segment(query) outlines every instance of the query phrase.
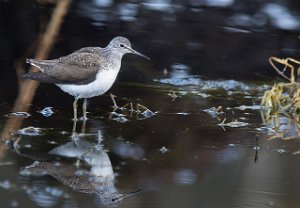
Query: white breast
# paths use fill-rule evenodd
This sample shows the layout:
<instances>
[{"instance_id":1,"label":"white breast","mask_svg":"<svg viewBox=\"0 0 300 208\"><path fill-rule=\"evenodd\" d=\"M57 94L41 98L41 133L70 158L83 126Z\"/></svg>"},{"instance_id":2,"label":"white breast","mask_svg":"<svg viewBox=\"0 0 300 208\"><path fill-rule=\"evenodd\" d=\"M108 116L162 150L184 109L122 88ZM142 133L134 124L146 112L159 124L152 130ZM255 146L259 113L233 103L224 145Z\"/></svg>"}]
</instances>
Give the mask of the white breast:
<instances>
[{"instance_id":1,"label":"white breast","mask_svg":"<svg viewBox=\"0 0 300 208\"><path fill-rule=\"evenodd\" d=\"M63 84L58 84L56 85L62 89L60 90L62 90L75 97L82 98L90 98L96 96L102 95L103 94L110 89L113 84L114 83L116 78L119 71L120 70L102 70L97 73L96 78L94 81L86 85Z\"/></svg>"}]
</instances>

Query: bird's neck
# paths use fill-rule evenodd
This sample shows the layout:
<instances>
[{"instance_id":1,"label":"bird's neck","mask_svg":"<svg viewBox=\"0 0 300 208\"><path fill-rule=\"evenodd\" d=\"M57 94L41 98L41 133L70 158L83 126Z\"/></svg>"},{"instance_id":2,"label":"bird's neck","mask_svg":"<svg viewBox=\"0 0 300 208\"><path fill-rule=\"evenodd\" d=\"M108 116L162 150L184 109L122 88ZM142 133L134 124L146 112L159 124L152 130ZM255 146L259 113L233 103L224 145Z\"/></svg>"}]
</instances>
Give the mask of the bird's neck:
<instances>
[{"instance_id":1,"label":"bird's neck","mask_svg":"<svg viewBox=\"0 0 300 208\"><path fill-rule=\"evenodd\" d=\"M121 66L121 61L123 56L124 55L118 52L119 51L112 50L108 48L105 48L105 50L103 50L103 54L108 61L104 62L106 63L106 68L109 69L119 70Z\"/></svg>"}]
</instances>

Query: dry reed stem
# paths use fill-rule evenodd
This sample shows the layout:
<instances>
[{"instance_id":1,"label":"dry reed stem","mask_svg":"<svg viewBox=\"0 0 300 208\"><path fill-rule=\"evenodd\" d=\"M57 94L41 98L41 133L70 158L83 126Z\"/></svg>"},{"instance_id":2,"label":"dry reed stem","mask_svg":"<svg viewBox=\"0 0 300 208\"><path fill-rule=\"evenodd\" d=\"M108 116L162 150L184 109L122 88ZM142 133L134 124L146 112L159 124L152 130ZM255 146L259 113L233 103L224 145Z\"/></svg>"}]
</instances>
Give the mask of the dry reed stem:
<instances>
[{"instance_id":1,"label":"dry reed stem","mask_svg":"<svg viewBox=\"0 0 300 208\"><path fill-rule=\"evenodd\" d=\"M60 29L64 18L70 6L71 0L59 0L54 10L49 23L45 32L41 38L38 44L37 51L34 59L47 59L48 56L53 47L55 40ZM21 84L20 89L13 108L11 112L27 112L32 101L39 83L35 81L30 80L26 80ZM11 139L11 133L19 129L22 124L23 118L9 117L4 126L2 134L0 139L3 140ZM0 158L4 157L7 148L3 143L0 147ZM35 71L34 67L30 67L30 71Z\"/></svg>"}]
</instances>

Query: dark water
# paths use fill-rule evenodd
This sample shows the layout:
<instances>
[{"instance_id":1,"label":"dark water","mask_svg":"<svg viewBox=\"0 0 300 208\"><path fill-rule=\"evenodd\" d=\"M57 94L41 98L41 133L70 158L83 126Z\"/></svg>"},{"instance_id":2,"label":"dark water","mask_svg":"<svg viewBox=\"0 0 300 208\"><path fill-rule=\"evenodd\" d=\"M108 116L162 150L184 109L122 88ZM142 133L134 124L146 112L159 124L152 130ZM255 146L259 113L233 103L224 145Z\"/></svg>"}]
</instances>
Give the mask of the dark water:
<instances>
[{"instance_id":1,"label":"dark water","mask_svg":"<svg viewBox=\"0 0 300 208\"><path fill-rule=\"evenodd\" d=\"M65 55L84 46L105 46L113 36L123 35L131 39L134 48L150 57L151 62L129 55L124 57L119 78L110 92L115 93L118 106L133 103L133 110L128 106L124 109L113 110L109 94L89 100L89 121L72 122L72 97L62 92L55 86L44 84L39 86L25 113L12 110L20 91L16 71L17 65L24 62L24 57L33 57L35 53L34 42L47 23L56 5L33 2L1 1L0 14L1 67L0 88L0 126L1 132L0 159L0 197L1 207L108 207L112 206L127 207L234 207L300 207L299 152L300 144L296 125L286 117L280 117L280 132L273 131L274 124L265 125L261 118L259 103L265 90L270 88L277 77L266 60L271 56L299 57L299 1L213 1L146 1L139 3L128 1L77 1L72 3L48 58L54 58ZM149 108L137 108L138 103ZM76 134L71 132L76 126Z\"/></svg>"}]
</instances>

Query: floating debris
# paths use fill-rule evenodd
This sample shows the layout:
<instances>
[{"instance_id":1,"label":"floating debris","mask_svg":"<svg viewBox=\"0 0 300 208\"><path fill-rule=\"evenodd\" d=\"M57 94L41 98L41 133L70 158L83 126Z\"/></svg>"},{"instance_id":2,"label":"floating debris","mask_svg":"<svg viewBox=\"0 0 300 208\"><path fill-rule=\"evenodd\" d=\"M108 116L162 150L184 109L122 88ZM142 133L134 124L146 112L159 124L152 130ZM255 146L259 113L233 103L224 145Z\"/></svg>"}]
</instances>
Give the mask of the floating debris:
<instances>
[{"instance_id":1,"label":"floating debris","mask_svg":"<svg viewBox=\"0 0 300 208\"><path fill-rule=\"evenodd\" d=\"M125 116L124 114L117 113L113 111L113 112L110 113L109 119L122 123L124 123L128 121L129 121Z\"/></svg>"},{"instance_id":2,"label":"floating debris","mask_svg":"<svg viewBox=\"0 0 300 208\"><path fill-rule=\"evenodd\" d=\"M178 93L172 90L171 90L167 95L171 97L172 97L172 101L174 102L177 97L179 97Z\"/></svg>"},{"instance_id":3,"label":"floating debris","mask_svg":"<svg viewBox=\"0 0 300 208\"><path fill-rule=\"evenodd\" d=\"M42 135L42 129L40 128L29 126L31 127L28 127L21 129L16 132L16 134L24 135L33 136L38 136Z\"/></svg>"},{"instance_id":4,"label":"floating debris","mask_svg":"<svg viewBox=\"0 0 300 208\"><path fill-rule=\"evenodd\" d=\"M19 202L17 200L13 199L10 203L10 207L19 207Z\"/></svg>"},{"instance_id":5,"label":"floating debris","mask_svg":"<svg viewBox=\"0 0 300 208\"><path fill-rule=\"evenodd\" d=\"M52 140L48 140L47 143L50 144L59 144L57 142Z\"/></svg>"},{"instance_id":6,"label":"floating debris","mask_svg":"<svg viewBox=\"0 0 300 208\"><path fill-rule=\"evenodd\" d=\"M5 180L1 182L0 183L0 187L6 190L10 189L12 186L11 182L9 180Z\"/></svg>"},{"instance_id":7,"label":"floating debris","mask_svg":"<svg viewBox=\"0 0 300 208\"><path fill-rule=\"evenodd\" d=\"M212 107L208 109L202 110L207 113L213 118L217 118L219 115L225 113L221 110L222 108L222 106L217 107L219 108L213 107Z\"/></svg>"},{"instance_id":8,"label":"floating debris","mask_svg":"<svg viewBox=\"0 0 300 208\"><path fill-rule=\"evenodd\" d=\"M187 116L185 115L190 115L192 113L183 112L179 112L175 114L178 115L182 115Z\"/></svg>"},{"instance_id":9,"label":"floating debris","mask_svg":"<svg viewBox=\"0 0 300 208\"><path fill-rule=\"evenodd\" d=\"M148 118L154 115L156 113L154 113L150 110L148 109L144 111L140 114L142 115L147 118Z\"/></svg>"},{"instance_id":10,"label":"floating debris","mask_svg":"<svg viewBox=\"0 0 300 208\"><path fill-rule=\"evenodd\" d=\"M178 96L176 97L179 97L187 95L194 95L198 96L202 98L207 98L212 96L208 94L200 91L198 90L178 90L177 92ZM168 95L170 95L169 93Z\"/></svg>"},{"instance_id":11,"label":"floating debris","mask_svg":"<svg viewBox=\"0 0 300 208\"><path fill-rule=\"evenodd\" d=\"M140 120L146 119L151 117L157 114L157 112L152 112L151 110L144 106L140 104L137 104L137 119ZM142 110L144 111L141 111Z\"/></svg>"},{"instance_id":12,"label":"floating debris","mask_svg":"<svg viewBox=\"0 0 300 208\"><path fill-rule=\"evenodd\" d=\"M0 162L0 166L12 165L14 163L10 161L6 161L8 162Z\"/></svg>"},{"instance_id":13,"label":"floating debris","mask_svg":"<svg viewBox=\"0 0 300 208\"><path fill-rule=\"evenodd\" d=\"M203 98L207 98L212 96L206 93L204 93L193 91L192 90L191 94L194 94Z\"/></svg>"},{"instance_id":14,"label":"floating debris","mask_svg":"<svg viewBox=\"0 0 300 208\"><path fill-rule=\"evenodd\" d=\"M140 116L137 118L142 119L146 119L151 117L155 115L156 115L157 112L152 112L152 111L148 109L139 114L140 115L142 115L142 117Z\"/></svg>"},{"instance_id":15,"label":"floating debris","mask_svg":"<svg viewBox=\"0 0 300 208\"><path fill-rule=\"evenodd\" d=\"M268 127L261 127L257 128L254 128L258 131L264 133L268 135L272 135L276 133L278 133L278 131L276 131L272 128Z\"/></svg>"},{"instance_id":16,"label":"floating debris","mask_svg":"<svg viewBox=\"0 0 300 208\"><path fill-rule=\"evenodd\" d=\"M228 123L225 123L226 119L226 118L221 122L223 123L217 124L222 127L228 126L229 127L237 128L235 127L244 127L249 125L249 123L237 121L233 121ZM222 129L226 130L224 128Z\"/></svg>"},{"instance_id":17,"label":"floating debris","mask_svg":"<svg viewBox=\"0 0 300 208\"><path fill-rule=\"evenodd\" d=\"M14 117L27 118L31 116L29 113L25 112L13 112L15 113L11 113L5 116L9 117Z\"/></svg>"},{"instance_id":18,"label":"floating debris","mask_svg":"<svg viewBox=\"0 0 300 208\"><path fill-rule=\"evenodd\" d=\"M129 121L127 118L122 116L123 117L116 117L111 119L114 120L120 123L124 123Z\"/></svg>"},{"instance_id":19,"label":"floating debris","mask_svg":"<svg viewBox=\"0 0 300 208\"><path fill-rule=\"evenodd\" d=\"M256 105L250 106L242 105L234 108L237 108L235 109L244 110L260 110L261 108L261 106L260 105Z\"/></svg>"},{"instance_id":20,"label":"floating debris","mask_svg":"<svg viewBox=\"0 0 300 208\"><path fill-rule=\"evenodd\" d=\"M42 111L38 112L41 113L43 116L48 117L49 117L54 114L54 110L53 112L52 107L45 107Z\"/></svg>"},{"instance_id":21,"label":"floating debris","mask_svg":"<svg viewBox=\"0 0 300 208\"><path fill-rule=\"evenodd\" d=\"M287 152L286 150L282 149L277 149L276 152L280 153L278 154L283 154Z\"/></svg>"},{"instance_id":22,"label":"floating debris","mask_svg":"<svg viewBox=\"0 0 300 208\"><path fill-rule=\"evenodd\" d=\"M232 128L240 127L244 127L249 125L249 123L237 121L235 121L231 122L222 124L223 126L234 127ZM219 125L221 125L220 123Z\"/></svg>"},{"instance_id":23,"label":"floating debris","mask_svg":"<svg viewBox=\"0 0 300 208\"><path fill-rule=\"evenodd\" d=\"M236 144L228 144L229 147L235 147L239 145Z\"/></svg>"},{"instance_id":24,"label":"floating debris","mask_svg":"<svg viewBox=\"0 0 300 208\"><path fill-rule=\"evenodd\" d=\"M296 151L291 154L296 155L300 154L300 150L299 150L297 151Z\"/></svg>"},{"instance_id":25,"label":"floating debris","mask_svg":"<svg viewBox=\"0 0 300 208\"><path fill-rule=\"evenodd\" d=\"M70 133L67 131L61 131L60 134L62 135L66 135Z\"/></svg>"},{"instance_id":26,"label":"floating debris","mask_svg":"<svg viewBox=\"0 0 300 208\"><path fill-rule=\"evenodd\" d=\"M160 148L159 151L163 154L164 154L169 151L171 151L164 146Z\"/></svg>"},{"instance_id":27,"label":"floating debris","mask_svg":"<svg viewBox=\"0 0 300 208\"><path fill-rule=\"evenodd\" d=\"M32 148L32 145L31 144L27 144L23 146L26 148Z\"/></svg>"},{"instance_id":28,"label":"floating debris","mask_svg":"<svg viewBox=\"0 0 300 208\"><path fill-rule=\"evenodd\" d=\"M262 149L258 146L254 146L253 149L255 150L259 150Z\"/></svg>"}]
</instances>

